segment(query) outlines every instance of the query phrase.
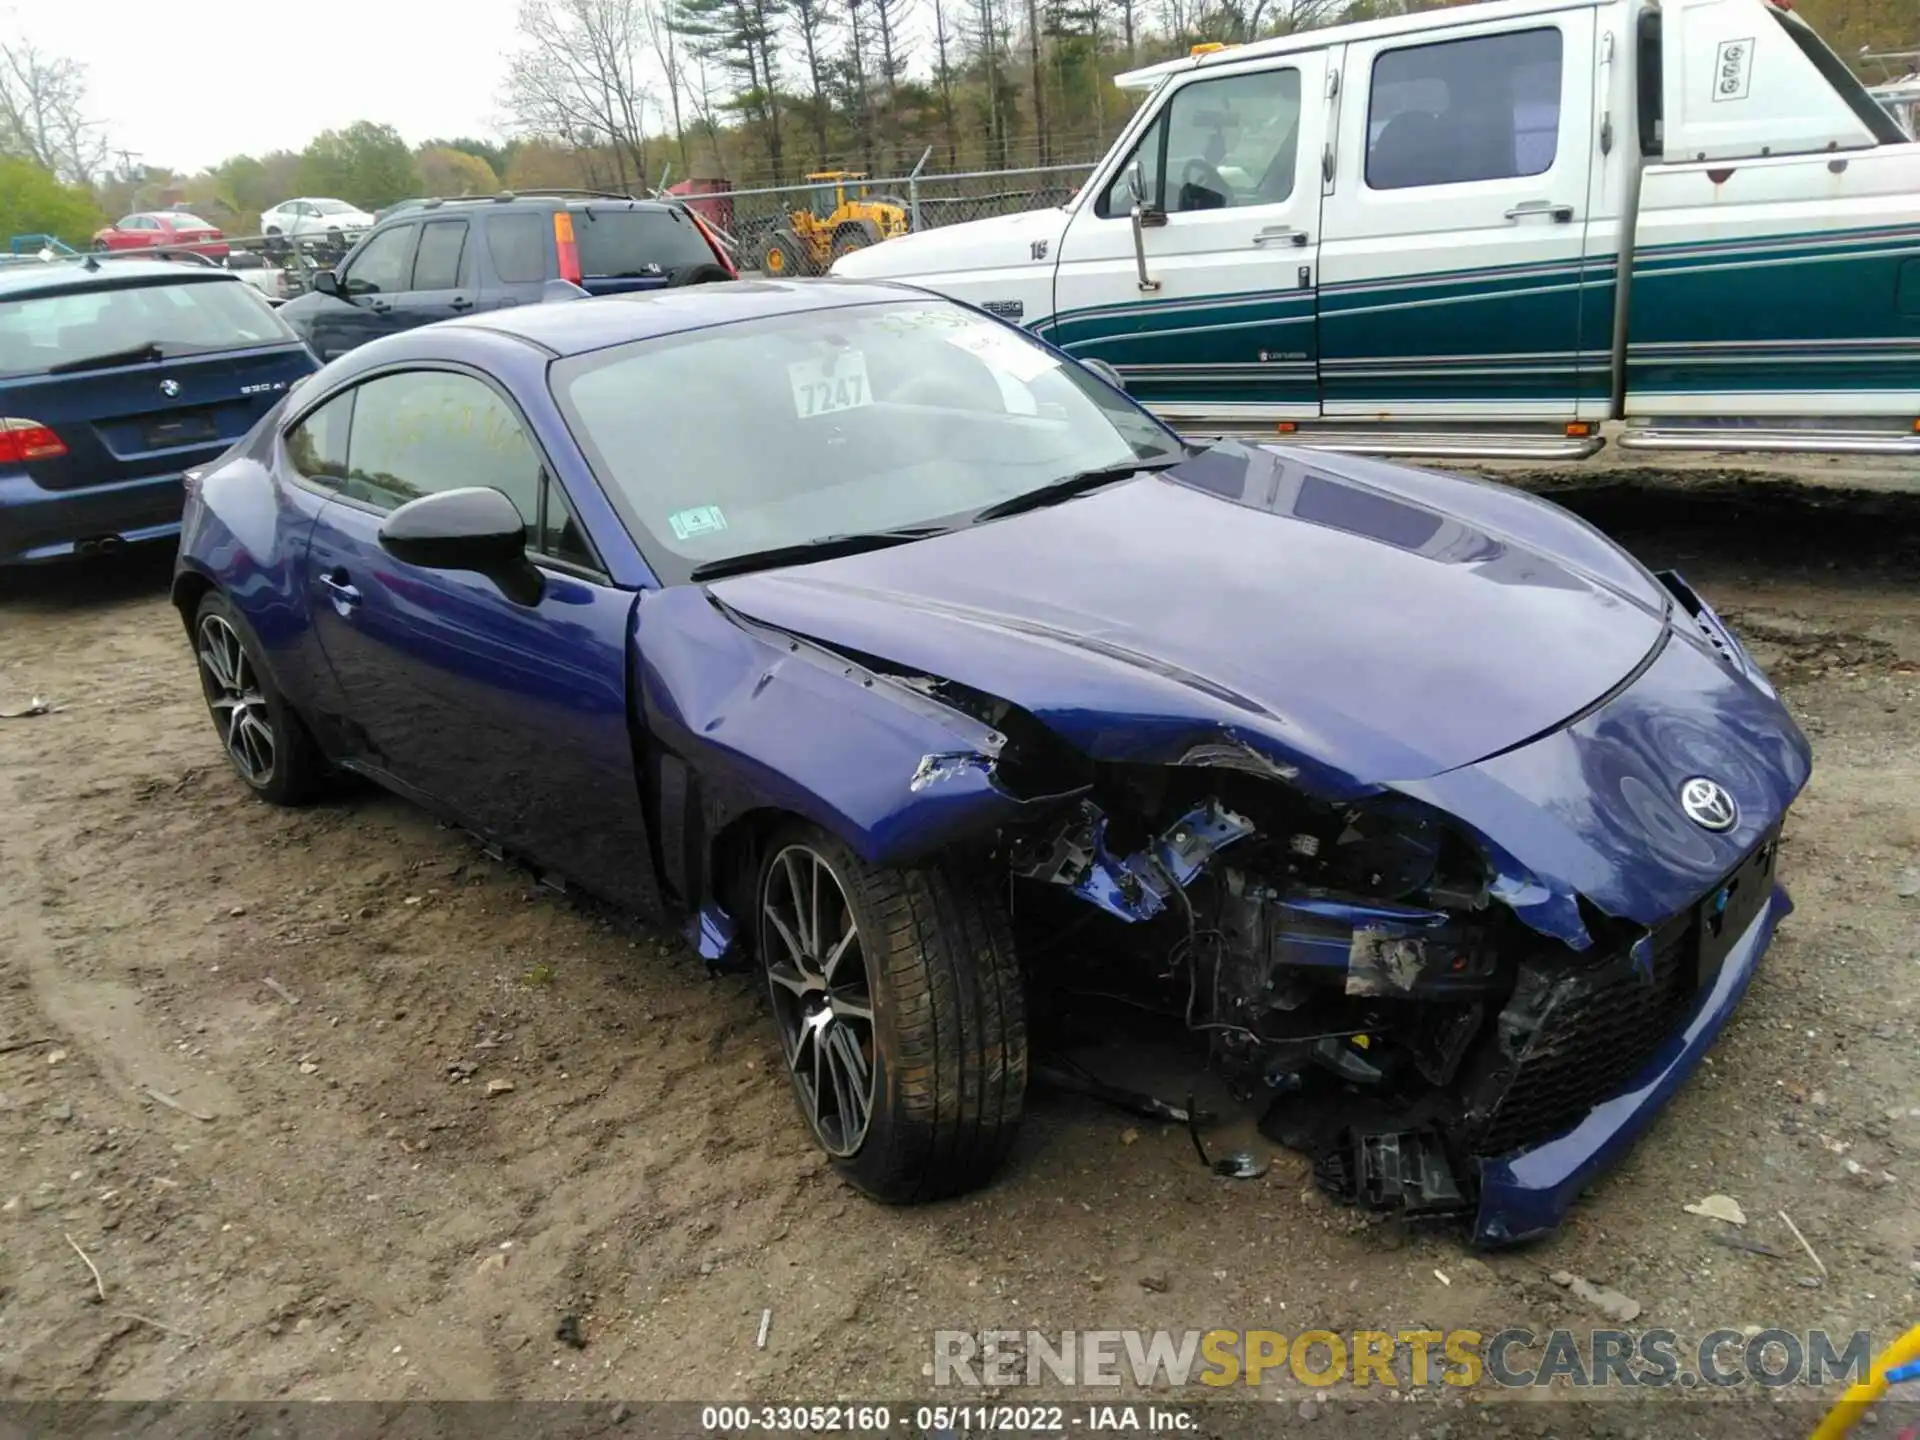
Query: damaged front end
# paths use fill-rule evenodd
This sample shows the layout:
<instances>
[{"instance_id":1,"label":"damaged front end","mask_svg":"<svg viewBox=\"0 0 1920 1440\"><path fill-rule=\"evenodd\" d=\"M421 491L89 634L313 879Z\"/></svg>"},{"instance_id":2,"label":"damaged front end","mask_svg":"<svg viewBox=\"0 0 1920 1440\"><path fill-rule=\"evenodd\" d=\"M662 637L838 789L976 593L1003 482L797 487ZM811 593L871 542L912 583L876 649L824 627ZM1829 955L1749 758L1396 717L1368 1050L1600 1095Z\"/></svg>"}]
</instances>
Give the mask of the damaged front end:
<instances>
[{"instance_id":1,"label":"damaged front end","mask_svg":"<svg viewBox=\"0 0 1920 1440\"><path fill-rule=\"evenodd\" d=\"M1417 802L1389 793L1353 802L1320 802L1269 779L1206 767L1102 766L1094 789L1056 823L1016 839L1009 854L1023 934L1049 950L1046 979L1067 996L1128 993L1205 1038L1210 1064L1262 1110L1262 1133L1311 1157L1320 1186L1346 1202L1420 1218L1478 1214L1477 1238L1493 1244L1552 1228L1565 1195L1538 1208L1482 1205L1482 1171L1568 1130L1630 1083L1680 1031L1732 947L1773 899L1774 830L1702 908L1651 931L1582 907L1583 950L1531 926L1499 895L1513 892L1461 827ZM1081 924L1059 905L1064 896L1095 908ZM1072 926L1073 944L1052 940Z\"/></svg>"},{"instance_id":2,"label":"damaged front end","mask_svg":"<svg viewBox=\"0 0 1920 1440\"><path fill-rule=\"evenodd\" d=\"M1608 689L1547 724L1481 725L1480 694L1520 694L1510 666L1453 655L1447 697L1421 714L1403 698L1441 683L1377 667L1343 689L1292 684L1293 669L1215 658L1204 673L1043 606L1036 617L984 610L972 594L906 602L899 591L818 579L743 577L697 605L669 590L640 628L650 722L700 782L697 807L662 783L662 816L700 813L685 835L720 834L762 806L815 818L873 864L913 866L944 859L1006 873L1017 947L1037 1014L1151 1014L1205 1048L1205 1064L1259 1110L1267 1137L1311 1155L1321 1185L1347 1202L1415 1216L1471 1215L1477 1241L1507 1244L1554 1229L1582 1189L1620 1158L1705 1055L1790 905L1774 874L1781 822L1811 772L1805 738L1692 593L1670 579L1681 613L1642 612L1610 590L1607 604L1654 633ZM716 896L692 844L667 847L666 880L682 894ZM1731 812L1718 829L1689 818L1681 799L1698 777L1710 778ZM700 913L703 954L728 952L725 916L710 901ZM861 559L865 580L906 583L883 568L906 563L892 551Z\"/></svg>"}]
</instances>

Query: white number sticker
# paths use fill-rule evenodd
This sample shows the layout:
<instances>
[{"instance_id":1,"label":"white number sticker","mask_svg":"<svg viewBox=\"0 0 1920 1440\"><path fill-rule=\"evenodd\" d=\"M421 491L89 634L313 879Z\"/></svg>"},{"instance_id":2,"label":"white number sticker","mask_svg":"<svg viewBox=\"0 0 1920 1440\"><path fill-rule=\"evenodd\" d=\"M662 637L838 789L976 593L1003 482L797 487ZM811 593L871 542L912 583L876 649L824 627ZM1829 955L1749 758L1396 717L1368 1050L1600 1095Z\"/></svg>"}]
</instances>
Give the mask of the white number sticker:
<instances>
[{"instance_id":1,"label":"white number sticker","mask_svg":"<svg viewBox=\"0 0 1920 1440\"><path fill-rule=\"evenodd\" d=\"M796 362L788 366L792 394L797 417L806 418L866 406L872 403L864 354L857 351L844 351L821 360Z\"/></svg>"}]
</instances>

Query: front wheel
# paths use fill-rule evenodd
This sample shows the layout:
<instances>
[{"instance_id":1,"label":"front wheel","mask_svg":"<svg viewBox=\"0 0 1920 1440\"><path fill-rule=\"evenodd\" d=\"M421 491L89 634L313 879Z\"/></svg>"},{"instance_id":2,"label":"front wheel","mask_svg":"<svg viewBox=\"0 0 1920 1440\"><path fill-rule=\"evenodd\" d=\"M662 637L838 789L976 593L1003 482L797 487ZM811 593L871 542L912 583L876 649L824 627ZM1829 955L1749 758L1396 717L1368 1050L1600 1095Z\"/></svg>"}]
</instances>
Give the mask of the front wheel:
<instances>
[{"instance_id":1,"label":"front wheel","mask_svg":"<svg viewBox=\"0 0 1920 1440\"><path fill-rule=\"evenodd\" d=\"M815 1138L847 1181L875 1199L895 1203L933 1200L974 1188L992 1176L1011 1146L1022 1114L1027 1075L1025 1002L1006 909L979 878L952 866L902 871L868 865L838 840L813 826L795 825L767 847L756 890L758 947L796 1101Z\"/></svg>"},{"instance_id":2,"label":"front wheel","mask_svg":"<svg viewBox=\"0 0 1920 1440\"><path fill-rule=\"evenodd\" d=\"M272 686L228 601L212 591L203 598L194 616L193 638L204 695L225 753L237 774L259 797L279 806L297 805L315 796L325 778L326 764L301 720Z\"/></svg>"}]
</instances>

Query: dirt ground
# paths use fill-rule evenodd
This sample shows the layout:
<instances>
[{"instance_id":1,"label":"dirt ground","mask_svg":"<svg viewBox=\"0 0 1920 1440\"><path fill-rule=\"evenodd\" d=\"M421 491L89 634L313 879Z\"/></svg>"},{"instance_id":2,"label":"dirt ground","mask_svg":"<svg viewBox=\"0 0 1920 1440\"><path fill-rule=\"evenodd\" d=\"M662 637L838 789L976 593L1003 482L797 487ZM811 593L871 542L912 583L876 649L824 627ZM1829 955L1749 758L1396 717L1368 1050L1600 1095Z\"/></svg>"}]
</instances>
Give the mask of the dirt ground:
<instances>
[{"instance_id":1,"label":"dirt ground","mask_svg":"<svg viewBox=\"0 0 1920 1440\"><path fill-rule=\"evenodd\" d=\"M0 710L45 695L57 713L0 722L0 1048L0 1085L0 1397L859 1399L923 1393L936 1328L1435 1328L1604 1323L1547 1275L1562 1268L1636 1298L1646 1324L1696 1335L1723 1325L1895 1334L1920 1315L1920 489L1835 469L1813 487L1705 465L1529 474L1657 565L1677 564L1738 628L1780 685L1816 748L1816 774L1787 831L1784 871L1798 905L1710 1064L1555 1238L1520 1252L1469 1255L1457 1230L1413 1231L1325 1203L1298 1158L1279 1153L1264 1180L1226 1182L1201 1171L1185 1134L1058 1094L1036 1093L1014 1162L985 1192L932 1208L884 1210L846 1190L815 1156L791 1105L758 989L744 977L715 978L675 939L540 888L407 804L365 791L298 813L255 803L223 765L165 589L169 556L12 576L0 583ZM1713 1191L1737 1197L1770 1255L1724 1247L1685 1205ZM1785 1211L1825 1263L1824 1282L1778 1215ZM576 1316L584 1349L555 1338L564 1315Z\"/></svg>"}]
</instances>

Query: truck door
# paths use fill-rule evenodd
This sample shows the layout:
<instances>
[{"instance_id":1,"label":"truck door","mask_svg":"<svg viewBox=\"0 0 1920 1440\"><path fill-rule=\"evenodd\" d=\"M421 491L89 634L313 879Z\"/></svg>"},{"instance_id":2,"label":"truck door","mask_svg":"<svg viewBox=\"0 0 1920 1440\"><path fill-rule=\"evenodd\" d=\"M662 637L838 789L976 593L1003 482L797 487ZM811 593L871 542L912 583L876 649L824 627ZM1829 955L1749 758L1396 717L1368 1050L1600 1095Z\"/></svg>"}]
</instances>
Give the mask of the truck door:
<instances>
[{"instance_id":1,"label":"truck door","mask_svg":"<svg viewBox=\"0 0 1920 1440\"><path fill-rule=\"evenodd\" d=\"M1275 57L1257 65L1207 66L1175 78L1137 143L1076 214L1060 246L1053 325L1038 328L1042 336L1077 356L1102 359L1118 368L1132 394L1172 423L1203 434L1318 413L1314 295L1320 203L1319 164L1325 109L1322 98L1330 53L1325 49ZM1146 193L1133 193L1136 172Z\"/></svg>"},{"instance_id":2,"label":"truck door","mask_svg":"<svg viewBox=\"0 0 1920 1440\"><path fill-rule=\"evenodd\" d=\"M1374 39L1345 47L1320 255L1319 322L1321 395L1325 416L1436 420L1574 420L1582 395L1608 393L1611 311L1600 304L1582 325L1583 256L1593 136L1594 15L1581 8ZM1611 297L1612 270L1593 277Z\"/></svg>"}]
</instances>

